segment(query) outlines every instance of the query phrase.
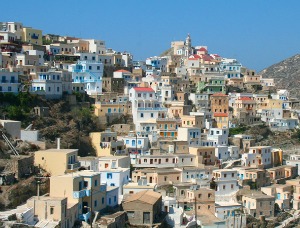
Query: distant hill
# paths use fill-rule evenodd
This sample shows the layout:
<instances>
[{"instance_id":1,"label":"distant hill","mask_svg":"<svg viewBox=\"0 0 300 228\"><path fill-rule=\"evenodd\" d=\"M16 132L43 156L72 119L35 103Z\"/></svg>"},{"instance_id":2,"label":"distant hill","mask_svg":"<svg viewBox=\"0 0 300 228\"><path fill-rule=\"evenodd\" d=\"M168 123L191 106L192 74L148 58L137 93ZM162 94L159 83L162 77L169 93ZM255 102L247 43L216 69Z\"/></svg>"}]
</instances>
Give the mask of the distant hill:
<instances>
[{"instance_id":1,"label":"distant hill","mask_svg":"<svg viewBox=\"0 0 300 228\"><path fill-rule=\"evenodd\" d=\"M294 97L300 98L300 54L291 57L284 60L265 69L260 72L260 73L263 77L264 78L274 78L276 84L276 88L281 89L287 89L291 92L291 96Z\"/></svg>"}]
</instances>

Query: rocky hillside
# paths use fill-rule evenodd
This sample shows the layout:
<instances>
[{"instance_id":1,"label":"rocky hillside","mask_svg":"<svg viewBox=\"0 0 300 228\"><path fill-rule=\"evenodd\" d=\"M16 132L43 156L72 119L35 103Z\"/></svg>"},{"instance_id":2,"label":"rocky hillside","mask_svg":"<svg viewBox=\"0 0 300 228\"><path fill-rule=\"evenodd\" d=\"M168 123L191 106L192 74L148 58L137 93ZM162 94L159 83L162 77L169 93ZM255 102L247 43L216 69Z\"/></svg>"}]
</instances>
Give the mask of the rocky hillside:
<instances>
[{"instance_id":1,"label":"rocky hillside","mask_svg":"<svg viewBox=\"0 0 300 228\"><path fill-rule=\"evenodd\" d=\"M265 78L275 78L276 88L281 89L289 89L291 93L291 96L294 97L300 98L300 89L299 91L300 83L300 54L291 57L271 66L261 71L260 74Z\"/></svg>"}]
</instances>

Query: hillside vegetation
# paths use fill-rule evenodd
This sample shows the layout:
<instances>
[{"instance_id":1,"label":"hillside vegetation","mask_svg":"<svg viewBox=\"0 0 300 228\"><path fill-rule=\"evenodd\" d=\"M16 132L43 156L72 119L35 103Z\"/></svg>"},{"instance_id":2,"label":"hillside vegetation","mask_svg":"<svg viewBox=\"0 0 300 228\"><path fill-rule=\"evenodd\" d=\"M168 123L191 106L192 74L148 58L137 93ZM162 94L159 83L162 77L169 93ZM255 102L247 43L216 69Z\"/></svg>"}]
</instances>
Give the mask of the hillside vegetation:
<instances>
[{"instance_id":1,"label":"hillside vegetation","mask_svg":"<svg viewBox=\"0 0 300 228\"><path fill-rule=\"evenodd\" d=\"M4 94L0 93L0 116L3 118L22 121L22 126L25 127L33 123L33 128L40 131L41 140L45 141L48 148L56 147L55 142L56 138L61 138L61 148L75 148L79 149L79 156L95 155L95 152L89 140L89 132L104 130L100 128L97 120L93 113L92 109L78 106L71 106L66 100L46 100L38 96L32 95L28 93L20 93L16 95L8 93ZM50 107L50 112L48 117L39 117L32 111L35 106Z\"/></svg>"}]
</instances>

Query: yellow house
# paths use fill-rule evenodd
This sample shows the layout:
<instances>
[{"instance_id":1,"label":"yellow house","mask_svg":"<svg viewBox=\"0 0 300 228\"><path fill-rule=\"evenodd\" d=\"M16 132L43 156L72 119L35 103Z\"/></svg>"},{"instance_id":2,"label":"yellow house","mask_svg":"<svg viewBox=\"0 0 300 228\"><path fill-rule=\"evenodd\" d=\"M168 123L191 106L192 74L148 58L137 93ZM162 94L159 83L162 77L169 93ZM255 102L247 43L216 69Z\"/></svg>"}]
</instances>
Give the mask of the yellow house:
<instances>
[{"instance_id":1,"label":"yellow house","mask_svg":"<svg viewBox=\"0 0 300 228\"><path fill-rule=\"evenodd\" d=\"M116 154L125 154L125 147L123 141L117 141L117 133L115 132L110 131L110 129L105 130L107 131L101 132L91 132L90 134L90 138L92 142L92 144L96 151L98 157L99 156L110 156Z\"/></svg>"},{"instance_id":2,"label":"yellow house","mask_svg":"<svg viewBox=\"0 0 300 228\"><path fill-rule=\"evenodd\" d=\"M78 218L78 204L74 204L68 203L66 197L58 197L42 196L40 197L34 196L27 200L27 208L33 208L34 216L38 219L40 223L55 225L60 225L61 228L73 227L74 223Z\"/></svg>"},{"instance_id":3,"label":"yellow house","mask_svg":"<svg viewBox=\"0 0 300 228\"><path fill-rule=\"evenodd\" d=\"M215 165L216 160L215 153L215 147L210 147L206 146L208 147L189 147L189 153L195 155L196 155L198 162L198 166L201 167L201 165Z\"/></svg>"},{"instance_id":4,"label":"yellow house","mask_svg":"<svg viewBox=\"0 0 300 228\"><path fill-rule=\"evenodd\" d=\"M90 211L100 211L106 207L106 185L101 185L100 172L95 172L86 170L76 172L62 175L58 176L52 176L50 179L50 197L64 197L68 198L68 203L74 204L78 204L78 214L79 219L87 221L90 216Z\"/></svg>"},{"instance_id":5,"label":"yellow house","mask_svg":"<svg viewBox=\"0 0 300 228\"><path fill-rule=\"evenodd\" d=\"M131 113L131 102L96 102L95 106L94 104L95 109L94 112L96 116L101 117L111 114L123 114L125 115Z\"/></svg>"},{"instance_id":6,"label":"yellow house","mask_svg":"<svg viewBox=\"0 0 300 228\"><path fill-rule=\"evenodd\" d=\"M177 119L173 118L157 118L156 122L157 124L157 131L161 138L162 137L177 137L177 130L179 126L180 128L180 123Z\"/></svg>"},{"instance_id":7,"label":"yellow house","mask_svg":"<svg viewBox=\"0 0 300 228\"><path fill-rule=\"evenodd\" d=\"M22 41L28 43L39 45L42 45L42 30L36 29L34 29L30 27L23 27Z\"/></svg>"},{"instance_id":8,"label":"yellow house","mask_svg":"<svg viewBox=\"0 0 300 228\"><path fill-rule=\"evenodd\" d=\"M282 109L283 105L283 101L278 99L268 99L266 103L266 107L263 108L267 109Z\"/></svg>"},{"instance_id":9,"label":"yellow house","mask_svg":"<svg viewBox=\"0 0 300 228\"><path fill-rule=\"evenodd\" d=\"M198 115L192 116L188 115L184 115L182 116L181 117L182 127L191 127L204 128L205 126L205 117L203 116Z\"/></svg>"},{"instance_id":10,"label":"yellow house","mask_svg":"<svg viewBox=\"0 0 300 228\"><path fill-rule=\"evenodd\" d=\"M77 159L78 151L77 149L49 149L47 150L42 150L35 152L34 164L39 167L50 173L51 176L61 175L67 173L77 171L80 166L80 164Z\"/></svg>"},{"instance_id":11,"label":"yellow house","mask_svg":"<svg viewBox=\"0 0 300 228\"><path fill-rule=\"evenodd\" d=\"M225 128L223 127L228 128L229 126L229 118L228 113L215 113L214 112L213 117L216 122L216 127L219 128Z\"/></svg>"}]
</instances>

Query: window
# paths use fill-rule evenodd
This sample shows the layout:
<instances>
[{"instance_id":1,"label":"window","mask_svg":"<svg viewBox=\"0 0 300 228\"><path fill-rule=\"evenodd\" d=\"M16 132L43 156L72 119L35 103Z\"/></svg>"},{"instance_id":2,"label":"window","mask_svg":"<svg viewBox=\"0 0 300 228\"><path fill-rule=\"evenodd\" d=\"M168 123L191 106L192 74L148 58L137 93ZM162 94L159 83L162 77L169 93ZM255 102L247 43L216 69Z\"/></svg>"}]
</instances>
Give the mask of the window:
<instances>
[{"instance_id":1,"label":"window","mask_svg":"<svg viewBox=\"0 0 300 228\"><path fill-rule=\"evenodd\" d=\"M211 198L211 195L213 194L209 193L208 196L208 198Z\"/></svg>"},{"instance_id":2,"label":"window","mask_svg":"<svg viewBox=\"0 0 300 228\"><path fill-rule=\"evenodd\" d=\"M95 200L94 203L94 207L97 207L97 200Z\"/></svg>"},{"instance_id":3,"label":"window","mask_svg":"<svg viewBox=\"0 0 300 228\"><path fill-rule=\"evenodd\" d=\"M143 112L142 114L141 112L140 117L143 118L144 116Z\"/></svg>"},{"instance_id":4,"label":"window","mask_svg":"<svg viewBox=\"0 0 300 228\"><path fill-rule=\"evenodd\" d=\"M198 194L198 198L201 198L202 196L202 194Z\"/></svg>"},{"instance_id":5,"label":"window","mask_svg":"<svg viewBox=\"0 0 300 228\"><path fill-rule=\"evenodd\" d=\"M138 97L141 97L141 95L142 94L138 93Z\"/></svg>"},{"instance_id":6,"label":"window","mask_svg":"<svg viewBox=\"0 0 300 228\"><path fill-rule=\"evenodd\" d=\"M94 183L95 188L98 184L98 181L96 179L94 182Z\"/></svg>"},{"instance_id":7,"label":"window","mask_svg":"<svg viewBox=\"0 0 300 228\"><path fill-rule=\"evenodd\" d=\"M154 114L152 112L151 115L152 119L154 116Z\"/></svg>"},{"instance_id":8,"label":"window","mask_svg":"<svg viewBox=\"0 0 300 228\"><path fill-rule=\"evenodd\" d=\"M89 66L89 70L92 70L92 66Z\"/></svg>"},{"instance_id":9,"label":"window","mask_svg":"<svg viewBox=\"0 0 300 228\"><path fill-rule=\"evenodd\" d=\"M54 207L50 207L50 214L54 214Z\"/></svg>"},{"instance_id":10,"label":"window","mask_svg":"<svg viewBox=\"0 0 300 228\"><path fill-rule=\"evenodd\" d=\"M8 91L11 92L12 90L11 86L8 86Z\"/></svg>"},{"instance_id":11,"label":"window","mask_svg":"<svg viewBox=\"0 0 300 228\"><path fill-rule=\"evenodd\" d=\"M107 173L107 179L112 179L112 173Z\"/></svg>"},{"instance_id":12,"label":"window","mask_svg":"<svg viewBox=\"0 0 300 228\"><path fill-rule=\"evenodd\" d=\"M57 86L57 92L61 91L60 90L59 86L58 88Z\"/></svg>"},{"instance_id":13,"label":"window","mask_svg":"<svg viewBox=\"0 0 300 228\"><path fill-rule=\"evenodd\" d=\"M102 197L102 204L104 204L104 197Z\"/></svg>"},{"instance_id":14,"label":"window","mask_svg":"<svg viewBox=\"0 0 300 228\"><path fill-rule=\"evenodd\" d=\"M135 217L134 212L135 211L127 211L127 214L128 218L134 218Z\"/></svg>"},{"instance_id":15,"label":"window","mask_svg":"<svg viewBox=\"0 0 300 228\"><path fill-rule=\"evenodd\" d=\"M141 140L138 140L138 145L141 145Z\"/></svg>"}]
</instances>

